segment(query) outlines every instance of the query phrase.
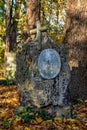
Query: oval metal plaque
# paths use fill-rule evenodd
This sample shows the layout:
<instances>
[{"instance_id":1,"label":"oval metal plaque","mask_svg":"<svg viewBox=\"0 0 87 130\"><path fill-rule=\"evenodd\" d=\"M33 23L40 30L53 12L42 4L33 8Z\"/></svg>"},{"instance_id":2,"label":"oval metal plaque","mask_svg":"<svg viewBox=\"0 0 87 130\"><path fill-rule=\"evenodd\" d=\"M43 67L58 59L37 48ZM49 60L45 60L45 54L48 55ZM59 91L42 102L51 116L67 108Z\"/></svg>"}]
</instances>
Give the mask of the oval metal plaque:
<instances>
[{"instance_id":1,"label":"oval metal plaque","mask_svg":"<svg viewBox=\"0 0 87 130\"><path fill-rule=\"evenodd\" d=\"M61 67L61 62L59 54L57 53L58 52L53 49L46 49L42 51L39 56L38 61L38 69L41 76L46 79L50 79L54 78L59 74Z\"/></svg>"}]
</instances>

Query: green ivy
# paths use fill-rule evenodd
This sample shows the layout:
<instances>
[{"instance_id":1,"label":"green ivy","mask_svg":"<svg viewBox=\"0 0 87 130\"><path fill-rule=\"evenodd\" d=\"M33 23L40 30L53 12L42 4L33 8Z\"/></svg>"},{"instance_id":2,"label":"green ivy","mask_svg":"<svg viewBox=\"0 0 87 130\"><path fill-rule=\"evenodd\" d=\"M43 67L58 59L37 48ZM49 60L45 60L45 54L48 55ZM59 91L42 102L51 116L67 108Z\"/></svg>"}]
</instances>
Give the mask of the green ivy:
<instances>
[{"instance_id":1,"label":"green ivy","mask_svg":"<svg viewBox=\"0 0 87 130\"><path fill-rule=\"evenodd\" d=\"M48 112L43 109L38 109L34 107L32 107L26 106L22 108L22 109L21 111L19 107L19 111L18 109L15 113L16 116L20 117L23 121L27 123L28 122L29 122L33 119L34 119L38 116L42 118L44 121L52 119L50 120L54 119L53 118Z\"/></svg>"}]
</instances>

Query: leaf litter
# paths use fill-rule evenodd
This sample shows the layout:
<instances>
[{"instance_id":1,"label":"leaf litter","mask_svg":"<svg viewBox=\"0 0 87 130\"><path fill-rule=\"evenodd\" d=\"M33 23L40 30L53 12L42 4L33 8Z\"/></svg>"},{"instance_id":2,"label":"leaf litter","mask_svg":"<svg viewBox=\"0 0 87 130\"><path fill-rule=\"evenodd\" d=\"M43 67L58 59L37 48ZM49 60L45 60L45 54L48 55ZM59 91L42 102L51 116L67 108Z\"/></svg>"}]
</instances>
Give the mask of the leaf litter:
<instances>
[{"instance_id":1,"label":"leaf litter","mask_svg":"<svg viewBox=\"0 0 87 130\"><path fill-rule=\"evenodd\" d=\"M84 101L81 105L80 103L75 105L73 105L73 118L68 118L62 117L64 118L56 117L52 117L46 113L45 112L45 111L40 109L40 110L35 111L34 108L31 108L27 106L25 107L20 107L19 111L15 112L16 107L19 105L20 105L19 100L19 93L15 85L11 85L7 86L3 85L5 86L0 86L0 130L87 130L87 101Z\"/></svg>"}]
</instances>

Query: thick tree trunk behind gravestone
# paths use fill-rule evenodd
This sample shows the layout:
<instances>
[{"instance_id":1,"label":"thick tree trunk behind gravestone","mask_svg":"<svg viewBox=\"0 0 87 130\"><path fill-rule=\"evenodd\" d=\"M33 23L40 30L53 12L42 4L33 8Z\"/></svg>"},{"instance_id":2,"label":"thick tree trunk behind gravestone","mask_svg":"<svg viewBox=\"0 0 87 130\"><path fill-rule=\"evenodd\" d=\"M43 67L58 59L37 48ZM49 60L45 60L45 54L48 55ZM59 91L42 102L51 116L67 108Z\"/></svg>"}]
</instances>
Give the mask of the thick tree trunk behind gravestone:
<instances>
[{"instance_id":1,"label":"thick tree trunk behind gravestone","mask_svg":"<svg viewBox=\"0 0 87 130\"><path fill-rule=\"evenodd\" d=\"M66 27L65 25L66 31L64 42L65 43L67 48L68 48L68 60L71 70L71 96L73 99L76 98L80 98L87 99L87 0L67 0L66 10L67 12Z\"/></svg>"},{"instance_id":2,"label":"thick tree trunk behind gravestone","mask_svg":"<svg viewBox=\"0 0 87 130\"><path fill-rule=\"evenodd\" d=\"M39 11L40 0L27 0L26 5L27 10L26 13L26 25L27 23L26 28L27 34L29 37L29 31L34 28L35 28L36 24L36 20L37 22L40 18L40 9Z\"/></svg>"}]
</instances>

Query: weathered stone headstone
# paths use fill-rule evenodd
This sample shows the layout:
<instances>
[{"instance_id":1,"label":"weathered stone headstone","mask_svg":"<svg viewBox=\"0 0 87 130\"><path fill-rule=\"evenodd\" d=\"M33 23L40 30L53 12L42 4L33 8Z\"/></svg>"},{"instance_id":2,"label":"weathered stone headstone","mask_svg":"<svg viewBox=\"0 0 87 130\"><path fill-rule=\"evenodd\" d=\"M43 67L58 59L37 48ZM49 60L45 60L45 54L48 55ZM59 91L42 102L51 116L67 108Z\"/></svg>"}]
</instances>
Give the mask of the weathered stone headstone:
<instances>
[{"instance_id":1,"label":"weathered stone headstone","mask_svg":"<svg viewBox=\"0 0 87 130\"><path fill-rule=\"evenodd\" d=\"M47 40L44 35L39 43L39 40L33 41L23 46L22 50L18 52L17 57L16 56L17 61L16 76L15 74L16 78L17 85L19 89L20 93L20 101L22 105L33 105L37 107L43 107L51 113L52 112L57 114L58 113L63 113L63 108L68 105L68 97L69 99L68 91L70 79L70 72L68 64L66 58L66 50L63 45L57 45L52 42L51 41L48 37Z\"/></svg>"}]
</instances>

